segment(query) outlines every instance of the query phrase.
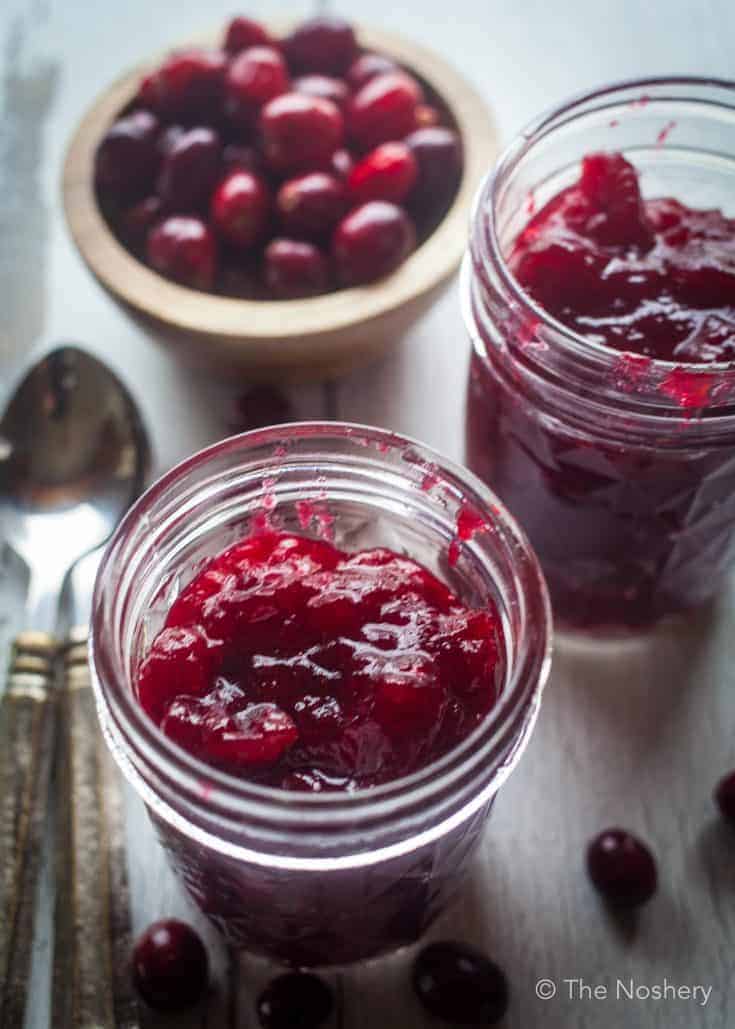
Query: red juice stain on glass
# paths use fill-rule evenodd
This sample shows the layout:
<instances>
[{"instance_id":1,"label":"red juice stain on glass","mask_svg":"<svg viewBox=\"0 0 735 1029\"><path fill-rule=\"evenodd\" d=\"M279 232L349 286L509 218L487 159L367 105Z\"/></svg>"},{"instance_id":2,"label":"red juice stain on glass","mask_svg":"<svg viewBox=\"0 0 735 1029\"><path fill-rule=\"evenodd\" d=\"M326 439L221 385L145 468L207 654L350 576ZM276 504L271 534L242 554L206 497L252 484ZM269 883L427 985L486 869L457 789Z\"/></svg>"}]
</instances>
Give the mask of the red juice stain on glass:
<instances>
[{"instance_id":1,"label":"red juice stain on glass","mask_svg":"<svg viewBox=\"0 0 735 1029\"><path fill-rule=\"evenodd\" d=\"M465 504L460 510L457 517L455 538L451 541L448 553L448 560L451 567L455 566L458 560L463 543L469 541L479 532L488 531L491 527L483 515L474 508Z\"/></svg>"}]
</instances>

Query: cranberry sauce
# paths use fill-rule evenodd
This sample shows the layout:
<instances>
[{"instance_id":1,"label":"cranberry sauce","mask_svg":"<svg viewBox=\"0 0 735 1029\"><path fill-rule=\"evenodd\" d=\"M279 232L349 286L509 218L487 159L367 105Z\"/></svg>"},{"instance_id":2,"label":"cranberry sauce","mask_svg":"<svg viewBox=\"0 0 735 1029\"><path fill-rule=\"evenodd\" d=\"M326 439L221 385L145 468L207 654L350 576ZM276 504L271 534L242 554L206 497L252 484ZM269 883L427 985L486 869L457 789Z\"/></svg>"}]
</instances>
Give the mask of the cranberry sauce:
<instances>
[{"instance_id":1,"label":"cranberry sauce","mask_svg":"<svg viewBox=\"0 0 735 1029\"><path fill-rule=\"evenodd\" d=\"M584 158L579 182L559 193L534 216L517 240L509 264L519 282L549 314L586 338L622 351L629 351L661 360L702 363L735 360L735 222L716 210L694 210L671 198L642 200L636 170L622 155L599 153Z\"/></svg>"},{"instance_id":2,"label":"cranberry sauce","mask_svg":"<svg viewBox=\"0 0 735 1029\"><path fill-rule=\"evenodd\" d=\"M673 367L657 388L665 405L654 432L625 398L656 359L699 363L735 359L735 223L716 211L694 211L673 199L642 200L635 170L620 154L595 154L583 160L580 181L557 195L533 217L512 248L509 264L525 291L557 320L599 344L623 353L613 360L627 389L600 380L599 396L587 379L584 388L570 379L536 376L536 355L497 316L505 297L494 296L493 324L506 343L500 347L477 320L474 325L476 344L470 375L467 424L467 463L504 501L525 528L544 568L558 621L570 628L636 628L707 601L717 588L731 560L735 505L735 463L728 433L700 434L700 418L718 378ZM514 354L522 349L532 374L522 371Z\"/></svg>"},{"instance_id":3,"label":"cranberry sauce","mask_svg":"<svg viewBox=\"0 0 735 1029\"><path fill-rule=\"evenodd\" d=\"M246 538L211 560L178 597L141 667L138 685L139 701L165 734L202 760L250 780L291 790L351 790L393 780L436 760L467 736L489 711L497 697L501 667L499 621L495 610L470 610L424 567L385 548L347 554L326 541L267 531Z\"/></svg>"}]
</instances>

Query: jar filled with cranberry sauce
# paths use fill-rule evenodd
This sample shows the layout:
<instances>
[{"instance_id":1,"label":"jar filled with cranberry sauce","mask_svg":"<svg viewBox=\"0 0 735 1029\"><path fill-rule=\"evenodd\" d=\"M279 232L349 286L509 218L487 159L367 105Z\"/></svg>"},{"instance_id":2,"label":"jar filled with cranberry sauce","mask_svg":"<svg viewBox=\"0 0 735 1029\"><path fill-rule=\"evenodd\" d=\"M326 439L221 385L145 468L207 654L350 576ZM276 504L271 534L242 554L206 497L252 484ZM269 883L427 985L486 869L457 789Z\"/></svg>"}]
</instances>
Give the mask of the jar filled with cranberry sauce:
<instances>
[{"instance_id":1,"label":"jar filled with cranberry sauce","mask_svg":"<svg viewBox=\"0 0 735 1029\"><path fill-rule=\"evenodd\" d=\"M343 964L415 941L455 894L476 849L497 791L515 766L532 731L550 662L550 613L543 576L522 532L482 482L419 444L386 432L333 422L274 427L226 440L194 456L166 475L140 499L112 538L99 573L94 602L92 664L100 721L114 758L145 803L167 853L190 894L232 945L300 966Z\"/></svg>"},{"instance_id":2,"label":"jar filled with cranberry sauce","mask_svg":"<svg viewBox=\"0 0 735 1029\"><path fill-rule=\"evenodd\" d=\"M546 576L557 623L567 630L601 634L643 629L667 616L703 605L717 591L733 561L735 518L735 83L686 78L623 83L574 99L539 119L513 142L479 192L462 282L463 310L472 343L466 430L467 463L502 499L529 535Z\"/></svg>"}]
</instances>

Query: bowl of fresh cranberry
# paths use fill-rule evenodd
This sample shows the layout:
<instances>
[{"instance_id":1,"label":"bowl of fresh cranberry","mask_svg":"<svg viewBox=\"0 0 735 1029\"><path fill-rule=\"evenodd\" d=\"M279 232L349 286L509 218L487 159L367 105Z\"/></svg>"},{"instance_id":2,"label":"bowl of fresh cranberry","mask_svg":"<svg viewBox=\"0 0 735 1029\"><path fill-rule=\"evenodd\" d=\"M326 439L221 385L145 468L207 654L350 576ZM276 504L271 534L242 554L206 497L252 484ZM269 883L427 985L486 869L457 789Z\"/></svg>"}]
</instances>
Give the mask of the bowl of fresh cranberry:
<instances>
[{"instance_id":1,"label":"bowl of fresh cranberry","mask_svg":"<svg viewBox=\"0 0 735 1029\"><path fill-rule=\"evenodd\" d=\"M177 353L210 369L239 369L257 376L320 377L342 373L377 355L401 335L457 267L464 248L471 196L495 154L495 137L487 105L452 67L417 45L381 31L353 27L337 17L321 16L281 32L243 17L234 18L214 46L186 46L127 74L96 101L72 139L64 169L64 203L71 234L90 269L114 296L155 323L160 335L177 343Z\"/></svg>"}]
</instances>

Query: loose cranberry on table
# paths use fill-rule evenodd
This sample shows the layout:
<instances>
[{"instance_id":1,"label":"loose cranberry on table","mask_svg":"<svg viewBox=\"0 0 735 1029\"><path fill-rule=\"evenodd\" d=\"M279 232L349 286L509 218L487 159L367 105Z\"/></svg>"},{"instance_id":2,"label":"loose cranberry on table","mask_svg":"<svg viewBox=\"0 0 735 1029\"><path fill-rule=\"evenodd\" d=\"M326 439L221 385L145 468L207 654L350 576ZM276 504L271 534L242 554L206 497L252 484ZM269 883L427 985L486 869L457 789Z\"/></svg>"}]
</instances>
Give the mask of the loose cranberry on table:
<instances>
[{"instance_id":1,"label":"loose cranberry on table","mask_svg":"<svg viewBox=\"0 0 735 1029\"><path fill-rule=\"evenodd\" d=\"M152 184L160 159L157 148L157 140L160 124L157 118L148 111L140 110L131 113L113 123L99 144L95 157L95 184L101 191L114 193L118 197L134 197L146 191Z\"/></svg>"},{"instance_id":2,"label":"loose cranberry on table","mask_svg":"<svg viewBox=\"0 0 735 1029\"><path fill-rule=\"evenodd\" d=\"M211 119L221 110L225 72L227 65L226 55L220 51L195 48L188 48L171 54L161 66L143 79L139 91L139 102L167 119L179 118L187 122Z\"/></svg>"},{"instance_id":3,"label":"loose cranberry on table","mask_svg":"<svg viewBox=\"0 0 735 1029\"><path fill-rule=\"evenodd\" d=\"M323 75L312 74L299 77L293 81L293 87L294 91L328 100L335 104L343 111L351 96L350 90L343 80Z\"/></svg>"},{"instance_id":4,"label":"loose cranberry on table","mask_svg":"<svg viewBox=\"0 0 735 1029\"><path fill-rule=\"evenodd\" d=\"M340 222L335 231L332 246L337 274L342 283L348 285L364 284L380 278L395 270L409 254L415 245L415 230L409 218L401 208L393 204L380 201L372 201L355 209Z\"/></svg>"},{"instance_id":5,"label":"loose cranberry on table","mask_svg":"<svg viewBox=\"0 0 735 1029\"><path fill-rule=\"evenodd\" d=\"M353 91L357 91L369 81L379 75L389 72L396 72L400 70L397 64L390 58L384 55L368 52L358 57L350 67L347 74L347 81Z\"/></svg>"},{"instance_id":6,"label":"loose cranberry on table","mask_svg":"<svg viewBox=\"0 0 735 1029\"><path fill-rule=\"evenodd\" d=\"M259 122L265 156L274 170L284 173L310 170L325 166L342 141L344 129L343 119L338 107L330 101L291 92L270 101L262 110Z\"/></svg>"},{"instance_id":7,"label":"loose cranberry on table","mask_svg":"<svg viewBox=\"0 0 735 1029\"><path fill-rule=\"evenodd\" d=\"M158 178L157 189L164 209L172 213L181 214L206 210L213 189L221 171L221 142L217 132L207 127L197 127L183 132L172 145L164 161Z\"/></svg>"},{"instance_id":8,"label":"loose cranberry on table","mask_svg":"<svg viewBox=\"0 0 735 1029\"><path fill-rule=\"evenodd\" d=\"M406 557L381 548L350 554L323 540L269 531L251 535L212 559L180 593L141 666L137 692L142 707L168 737L199 758L249 780L287 789L352 790L394 780L439 758L473 731L495 704L502 663L498 613L493 609L471 610L425 568ZM306 504L298 513L307 523L313 514Z\"/></svg>"},{"instance_id":9,"label":"loose cranberry on table","mask_svg":"<svg viewBox=\"0 0 735 1029\"><path fill-rule=\"evenodd\" d=\"M430 944L421 951L414 962L412 976L414 989L423 1006L434 1016L452 1024L477 1026L494 1025L504 1017L509 1003L509 991L506 978L501 969L478 950L464 943L448 941Z\"/></svg>"},{"instance_id":10,"label":"loose cranberry on table","mask_svg":"<svg viewBox=\"0 0 735 1029\"><path fill-rule=\"evenodd\" d=\"M347 187L352 200L357 203L364 203L371 200L386 200L397 204L405 200L416 182L418 174L418 165L412 152L406 144L401 142L383 143L371 151L354 166L347 181Z\"/></svg>"},{"instance_id":11,"label":"loose cranberry on table","mask_svg":"<svg viewBox=\"0 0 735 1029\"><path fill-rule=\"evenodd\" d=\"M322 172L314 172L285 182L276 196L276 210L284 233L297 238L318 239L327 236L347 210L347 196L344 184L332 175Z\"/></svg>"},{"instance_id":12,"label":"loose cranberry on table","mask_svg":"<svg viewBox=\"0 0 735 1029\"><path fill-rule=\"evenodd\" d=\"M262 107L271 100L287 92L290 88L288 70L281 54L274 47L258 46L239 54L229 65L225 82L225 110L229 119L242 129L250 129L255 125Z\"/></svg>"},{"instance_id":13,"label":"loose cranberry on table","mask_svg":"<svg viewBox=\"0 0 735 1029\"><path fill-rule=\"evenodd\" d=\"M133 980L136 988L146 1003L155 1010L175 1012L193 1006L201 1000L207 988L209 971L207 953L200 937L189 925L177 920L171 919L157 922L151 925L135 944L132 960Z\"/></svg>"},{"instance_id":14,"label":"loose cranberry on table","mask_svg":"<svg viewBox=\"0 0 735 1029\"><path fill-rule=\"evenodd\" d=\"M204 290L211 289L214 283L217 263L217 251L215 238L211 230L200 218L181 215L168 217L153 228L149 234L146 249L147 260L156 271L182 284Z\"/></svg>"},{"instance_id":15,"label":"loose cranberry on table","mask_svg":"<svg viewBox=\"0 0 735 1029\"><path fill-rule=\"evenodd\" d=\"M249 18L240 16L232 19L227 28L223 45L224 50L230 55L235 55L244 50L257 46L274 46L274 41L267 29L260 23Z\"/></svg>"},{"instance_id":16,"label":"loose cranberry on table","mask_svg":"<svg viewBox=\"0 0 735 1029\"><path fill-rule=\"evenodd\" d=\"M715 791L714 799L723 817L735 825L735 770L727 775L719 782Z\"/></svg>"},{"instance_id":17,"label":"loose cranberry on table","mask_svg":"<svg viewBox=\"0 0 735 1029\"><path fill-rule=\"evenodd\" d=\"M249 171L235 170L223 179L212 196L210 212L211 223L222 238L235 247L246 248L253 246L263 235L269 222L271 203L271 199L268 188L261 178Z\"/></svg>"},{"instance_id":18,"label":"loose cranberry on table","mask_svg":"<svg viewBox=\"0 0 735 1029\"><path fill-rule=\"evenodd\" d=\"M384 142L403 139L415 126L416 108L422 97L422 91L416 80L405 72L394 72L380 75L370 80L353 97L347 113L347 128L349 136L358 146L367 149Z\"/></svg>"},{"instance_id":19,"label":"loose cranberry on table","mask_svg":"<svg viewBox=\"0 0 735 1029\"><path fill-rule=\"evenodd\" d=\"M330 1018L334 1005L332 994L326 983L315 975L307 973L287 973L274 979L258 998L256 1006L259 1020L263 1029L318 1029Z\"/></svg>"},{"instance_id":20,"label":"loose cranberry on table","mask_svg":"<svg viewBox=\"0 0 735 1029\"><path fill-rule=\"evenodd\" d=\"M587 852L587 867L590 878L595 887L611 905L623 908L634 908L646 903L656 892L658 879L655 859L647 846L633 835L621 829L607 829L590 842Z\"/></svg>"},{"instance_id":21,"label":"loose cranberry on table","mask_svg":"<svg viewBox=\"0 0 735 1029\"><path fill-rule=\"evenodd\" d=\"M276 298L285 299L310 296L322 292L327 288L329 277L328 265L324 254L314 245L305 241L277 238L270 242L264 251L264 279L266 286Z\"/></svg>"},{"instance_id":22,"label":"loose cranberry on table","mask_svg":"<svg viewBox=\"0 0 735 1029\"><path fill-rule=\"evenodd\" d=\"M342 18L328 15L321 15L308 20L295 29L283 42L289 65L302 72L312 72L330 75L343 75L357 55L357 43L352 26Z\"/></svg>"}]
</instances>

